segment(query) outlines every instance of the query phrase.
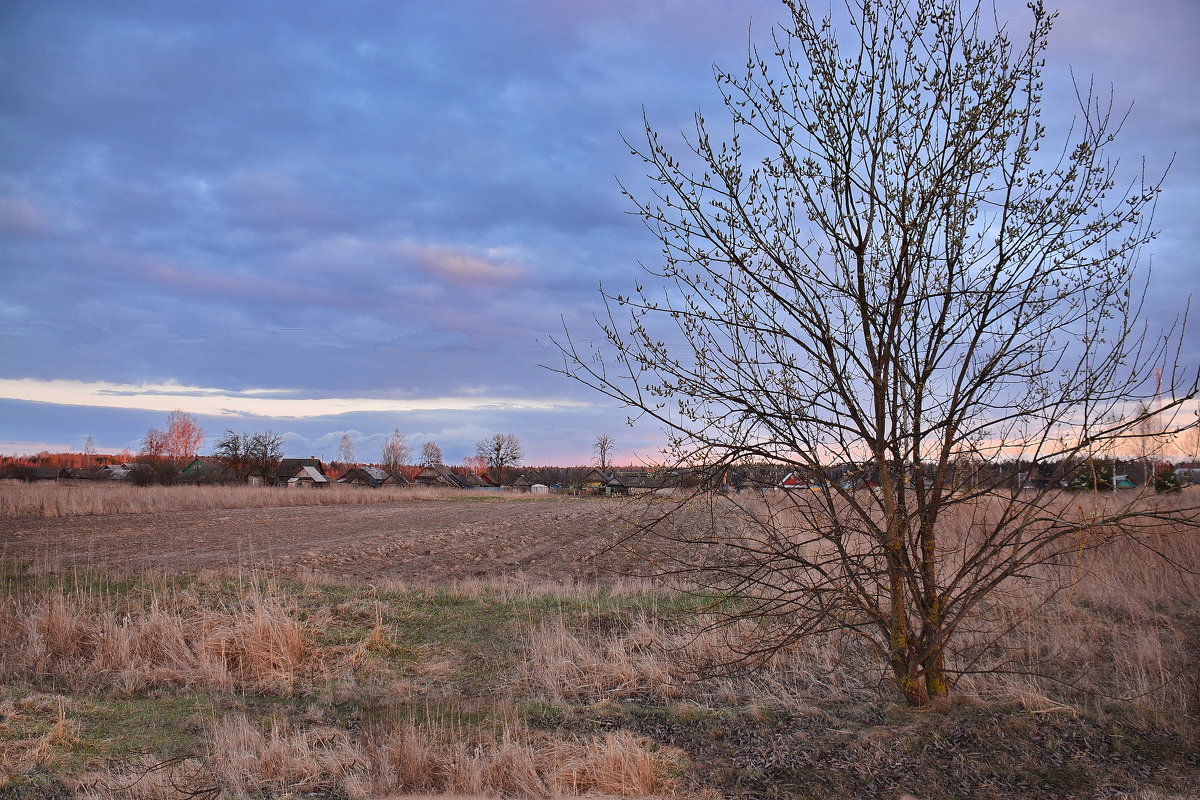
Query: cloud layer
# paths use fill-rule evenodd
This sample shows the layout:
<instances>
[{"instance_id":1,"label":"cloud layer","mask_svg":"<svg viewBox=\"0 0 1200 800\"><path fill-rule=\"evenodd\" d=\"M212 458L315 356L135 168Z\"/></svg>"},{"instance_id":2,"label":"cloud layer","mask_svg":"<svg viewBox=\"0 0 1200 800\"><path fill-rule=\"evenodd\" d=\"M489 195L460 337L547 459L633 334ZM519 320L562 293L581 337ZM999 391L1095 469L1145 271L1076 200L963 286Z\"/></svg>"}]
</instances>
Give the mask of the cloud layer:
<instances>
[{"instance_id":1,"label":"cloud layer","mask_svg":"<svg viewBox=\"0 0 1200 800\"><path fill-rule=\"evenodd\" d=\"M546 338L566 324L587 339L601 284L622 290L639 278L638 261L654 264L659 246L627 212L616 183L643 188L641 169L619 137L640 132L643 109L663 132L685 129L699 106L720 117L709 66L743 61L749 22L760 39L785 11L774 0L563 3L556 0L312 3L271 0L233 6L203 2L12 0L0 12L0 371L8 413L0 419L0 452L32 442L72 446L79 431L94 431L113 443L135 441L148 413L176 407L200 413L331 420L329 430L349 428L331 415L372 414L364 439L410 424L414 432L513 430L556 460L586 460L588 436L570 436L567 408L589 408L578 425L619 430L625 414L539 366L556 360ZM1175 160L1157 216L1164 231L1153 254L1152 316L1167 320L1179 314L1197 276L1200 157L1196 48L1199 12L1189 0L1070 2L1063 4L1049 72L1048 111L1056 121L1067 120L1073 99L1066 65L1115 89L1119 108L1137 99L1116 152L1136 171L1143 153L1152 172ZM1024 0L1003 0L998 10L1023 25ZM460 424L412 415L450 412L470 416ZM140 386L175 387L175 393L144 392L127 406ZM550 433L540 414L566 414ZM1200 357L1195 338L1185 355Z\"/></svg>"}]
</instances>

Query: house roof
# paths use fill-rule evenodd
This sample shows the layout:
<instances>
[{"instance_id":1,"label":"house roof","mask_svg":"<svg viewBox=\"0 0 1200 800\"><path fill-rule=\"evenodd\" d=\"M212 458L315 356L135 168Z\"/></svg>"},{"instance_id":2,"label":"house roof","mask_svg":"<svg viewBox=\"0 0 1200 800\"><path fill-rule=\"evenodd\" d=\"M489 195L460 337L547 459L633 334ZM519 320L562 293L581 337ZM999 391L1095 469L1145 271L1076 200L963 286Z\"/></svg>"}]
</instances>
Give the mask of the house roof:
<instances>
[{"instance_id":1,"label":"house roof","mask_svg":"<svg viewBox=\"0 0 1200 800\"><path fill-rule=\"evenodd\" d=\"M297 480L311 480L315 483L328 483L329 479L315 467L310 465L303 465L287 479L290 481Z\"/></svg>"},{"instance_id":2,"label":"house roof","mask_svg":"<svg viewBox=\"0 0 1200 800\"><path fill-rule=\"evenodd\" d=\"M39 480L54 480L68 476L69 472L66 468L58 467L31 467L27 473L30 479Z\"/></svg>"},{"instance_id":3,"label":"house roof","mask_svg":"<svg viewBox=\"0 0 1200 800\"><path fill-rule=\"evenodd\" d=\"M382 468L374 466L365 466L348 469L335 481L339 483L348 483L359 481L367 483L373 486L379 486L384 484L401 485L407 485L408 481L402 476L394 475Z\"/></svg>"},{"instance_id":4,"label":"house roof","mask_svg":"<svg viewBox=\"0 0 1200 800\"><path fill-rule=\"evenodd\" d=\"M584 474L580 480L581 483L594 483L603 484L608 482L612 477L608 474L603 472L596 468L592 468L588 472Z\"/></svg>"},{"instance_id":5,"label":"house roof","mask_svg":"<svg viewBox=\"0 0 1200 800\"><path fill-rule=\"evenodd\" d=\"M315 468L323 477L325 474L325 466L319 459L313 458L304 459L294 458L286 458L281 460L276 470L275 477L279 479L288 479L294 476L301 467L308 466Z\"/></svg>"},{"instance_id":6,"label":"house roof","mask_svg":"<svg viewBox=\"0 0 1200 800\"><path fill-rule=\"evenodd\" d=\"M497 486L496 482L488 475L471 472L464 475L459 476L469 487L476 488L480 488L493 487Z\"/></svg>"},{"instance_id":7,"label":"house roof","mask_svg":"<svg viewBox=\"0 0 1200 800\"><path fill-rule=\"evenodd\" d=\"M543 483L543 478L535 470L520 474L513 482L513 486L530 486L536 483Z\"/></svg>"},{"instance_id":8,"label":"house roof","mask_svg":"<svg viewBox=\"0 0 1200 800\"><path fill-rule=\"evenodd\" d=\"M460 476L454 473L444 464L425 466L416 475L416 483L435 483L450 486L456 488L468 488L466 481Z\"/></svg>"}]
</instances>

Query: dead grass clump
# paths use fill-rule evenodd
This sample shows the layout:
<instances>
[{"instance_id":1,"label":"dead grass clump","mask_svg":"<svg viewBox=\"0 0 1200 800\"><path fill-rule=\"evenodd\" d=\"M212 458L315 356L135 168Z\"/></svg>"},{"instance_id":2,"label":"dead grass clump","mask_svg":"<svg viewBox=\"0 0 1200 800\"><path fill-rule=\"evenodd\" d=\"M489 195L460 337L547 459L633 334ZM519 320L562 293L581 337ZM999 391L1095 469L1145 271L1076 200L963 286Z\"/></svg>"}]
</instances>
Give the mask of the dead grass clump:
<instances>
[{"instance_id":1,"label":"dead grass clump","mask_svg":"<svg viewBox=\"0 0 1200 800\"><path fill-rule=\"evenodd\" d=\"M625 731L619 731L581 743L573 743L566 748L567 752L558 754L558 764L553 777L553 784L561 793L577 795L595 793L625 796L638 796L658 794L671 795L680 788L673 774L679 767L678 756L648 747L646 742Z\"/></svg>"},{"instance_id":2,"label":"dead grass clump","mask_svg":"<svg viewBox=\"0 0 1200 800\"><path fill-rule=\"evenodd\" d=\"M362 752L344 731L323 727L306 730L293 730L281 722L275 722L264 732L243 716L233 716L214 725L209 759L222 786L242 795L272 794L278 792L336 792L353 799L367 797L367 763Z\"/></svg>"},{"instance_id":3,"label":"dead grass clump","mask_svg":"<svg viewBox=\"0 0 1200 800\"><path fill-rule=\"evenodd\" d=\"M497 731L442 724L419 726L410 722L369 732L361 741L333 728L295 729L278 720L261 728L242 716L233 716L214 725L209 752L212 774L221 788L236 795L271 796L285 792L327 793L350 798L380 797L395 794L464 794L503 797L557 797L596 793L625 796L668 795L679 790L680 752L655 748L647 741L624 731L590 739L564 738L533 732L515 723Z\"/></svg>"},{"instance_id":4,"label":"dead grass clump","mask_svg":"<svg viewBox=\"0 0 1200 800\"><path fill-rule=\"evenodd\" d=\"M1044 567L1039 590L999 592L962 639L962 651L984 654L958 682L958 690L988 697L1015 699L1034 710L1120 707L1152 716L1186 718L1200 712L1200 671L1196 667L1196 630L1200 623L1200 538L1192 531L1159 531L1137 539L1122 540L1062 564Z\"/></svg>"},{"instance_id":5,"label":"dead grass clump","mask_svg":"<svg viewBox=\"0 0 1200 800\"><path fill-rule=\"evenodd\" d=\"M846 635L815 636L788 643L767 656L751 656L763 643L763 627L749 620L721 624L707 616L670 626L662 621L639 618L625 632L609 633L572 630L561 616L530 629L529 650L521 678L524 687L551 701L596 702L612 698L639 697L663 701L684 699L720 703L757 703L786 707L818 700L876 699L879 669L863 646Z\"/></svg>"},{"instance_id":6,"label":"dead grass clump","mask_svg":"<svg viewBox=\"0 0 1200 800\"><path fill-rule=\"evenodd\" d=\"M288 695L302 676L320 673L321 658L310 634L279 599L251 592L238 607L204 608L189 591L154 597L146 608L125 601L89 594L58 591L7 600L0 608L0 675L12 677L68 677L102 680L130 691L157 685L201 686L224 689L241 688Z\"/></svg>"},{"instance_id":7,"label":"dead grass clump","mask_svg":"<svg viewBox=\"0 0 1200 800\"><path fill-rule=\"evenodd\" d=\"M393 583L383 582L382 586L394 590L412 590L430 592L443 592L451 596L469 599L494 599L506 601L522 601L546 599L591 599L599 596L614 597L630 597L669 593L672 589L661 582L656 583L643 578L617 577L600 585L593 581L575 580L553 580L531 576L519 572L512 575L498 575L452 581L449 585L441 584Z\"/></svg>"},{"instance_id":8,"label":"dead grass clump","mask_svg":"<svg viewBox=\"0 0 1200 800\"><path fill-rule=\"evenodd\" d=\"M669 656L670 636L661 623L640 619L629 632L618 636L581 635L571 629L561 616L535 626L529 634L529 653L524 665L523 684L552 701L581 700L590 702L610 697L648 696L672 697L680 695L683 680L682 671Z\"/></svg>"},{"instance_id":9,"label":"dead grass clump","mask_svg":"<svg viewBox=\"0 0 1200 800\"><path fill-rule=\"evenodd\" d=\"M485 794L491 796L539 797L576 796L591 793L626 796L669 795L679 791L680 752L656 748L648 741L622 731L588 739L554 737L514 725L497 732L477 731L467 732L456 726L439 725L419 726L408 723L389 730L372 732L367 745L375 792Z\"/></svg>"},{"instance_id":10,"label":"dead grass clump","mask_svg":"<svg viewBox=\"0 0 1200 800\"><path fill-rule=\"evenodd\" d=\"M20 699L10 699L0 702L0 779L9 779L26 774L34 770L51 768L58 763L63 749L77 743L78 723L67 716L68 698L57 695L34 694Z\"/></svg>"},{"instance_id":11,"label":"dead grass clump","mask_svg":"<svg viewBox=\"0 0 1200 800\"><path fill-rule=\"evenodd\" d=\"M217 797L219 789L213 771L199 759L187 758L160 760L147 755L139 755L134 758L110 765L107 769L84 776L78 783L75 795L80 800L186 800L199 797Z\"/></svg>"}]
</instances>

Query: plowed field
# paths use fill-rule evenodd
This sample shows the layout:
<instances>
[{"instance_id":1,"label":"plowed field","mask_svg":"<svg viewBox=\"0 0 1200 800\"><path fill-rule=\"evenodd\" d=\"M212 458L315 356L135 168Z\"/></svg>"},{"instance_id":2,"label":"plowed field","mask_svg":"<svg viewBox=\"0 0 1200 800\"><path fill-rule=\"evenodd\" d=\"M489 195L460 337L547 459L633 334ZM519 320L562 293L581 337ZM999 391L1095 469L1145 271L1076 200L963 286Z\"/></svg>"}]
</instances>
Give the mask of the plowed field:
<instances>
[{"instance_id":1,"label":"plowed field","mask_svg":"<svg viewBox=\"0 0 1200 800\"><path fill-rule=\"evenodd\" d=\"M547 498L534 500L468 499L427 500L377 504L210 510L43 519L0 520L0 557L22 562L178 572L257 570L279 575L305 575L339 581L370 582L390 579L421 582L519 574L557 580L606 580L641 561L632 555L605 552L615 535L627 528L621 519L624 504L607 498Z\"/></svg>"}]
</instances>

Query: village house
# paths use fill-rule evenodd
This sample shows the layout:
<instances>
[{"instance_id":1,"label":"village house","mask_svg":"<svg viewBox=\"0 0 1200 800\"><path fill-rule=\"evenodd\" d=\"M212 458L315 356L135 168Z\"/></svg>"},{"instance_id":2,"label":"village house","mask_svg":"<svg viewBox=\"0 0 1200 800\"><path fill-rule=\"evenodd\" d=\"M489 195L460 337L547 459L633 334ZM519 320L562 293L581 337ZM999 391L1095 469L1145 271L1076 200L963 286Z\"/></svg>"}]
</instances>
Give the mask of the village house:
<instances>
[{"instance_id":1,"label":"village house","mask_svg":"<svg viewBox=\"0 0 1200 800\"><path fill-rule=\"evenodd\" d=\"M469 488L465 478L454 473L445 464L439 464L423 467L414 478L413 483L420 486L446 487L464 489Z\"/></svg>"},{"instance_id":2,"label":"village house","mask_svg":"<svg viewBox=\"0 0 1200 800\"><path fill-rule=\"evenodd\" d=\"M530 471L519 475L511 484L513 490L520 492L530 492L532 488L535 484L545 484L541 475L535 471Z\"/></svg>"},{"instance_id":3,"label":"village house","mask_svg":"<svg viewBox=\"0 0 1200 800\"><path fill-rule=\"evenodd\" d=\"M327 486L330 482L326 474L326 468L322 461L314 457L306 459L286 458L282 460L277 468L273 477L273 485L293 488L318 488Z\"/></svg>"},{"instance_id":4,"label":"village house","mask_svg":"<svg viewBox=\"0 0 1200 800\"><path fill-rule=\"evenodd\" d=\"M823 488L820 484L802 476L794 472L789 472L780 483L778 488L785 490L804 490L819 491Z\"/></svg>"},{"instance_id":5,"label":"village house","mask_svg":"<svg viewBox=\"0 0 1200 800\"><path fill-rule=\"evenodd\" d=\"M469 488L478 489L495 489L500 487L488 474L484 473L469 472L468 474L457 476L466 483Z\"/></svg>"},{"instance_id":6,"label":"village house","mask_svg":"<svg viewBox=\"0 0 1200 800\"><path fill-rule=\"evenodd\" d=\"M336 479L335 484L346 485L365 486L373 488L378 488L382 486L407 486L411 483L402 476L390 473L382 468L374 466L364 466L349 469Z\"/></svg>"},{"instance_id":7,"label":"village house","mask_svg":"<svg viewBox=\"0 0 1200 800\"><path fill-rule=\"evenodd\" d=\"M197 456L179 472L179 481L189 483L219 483L232 481L236 478L221 459L210 456Z\"/></svg>"}]
</instances>

